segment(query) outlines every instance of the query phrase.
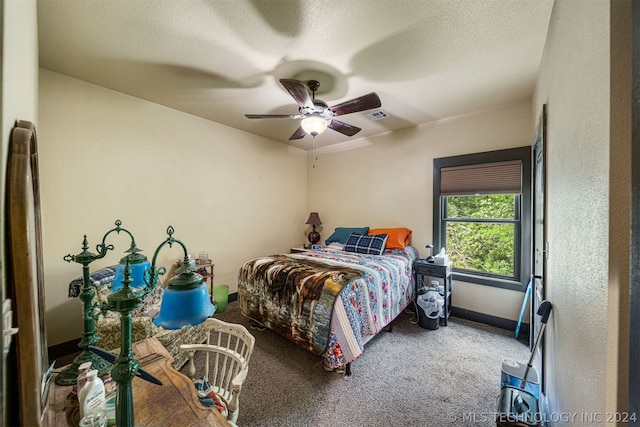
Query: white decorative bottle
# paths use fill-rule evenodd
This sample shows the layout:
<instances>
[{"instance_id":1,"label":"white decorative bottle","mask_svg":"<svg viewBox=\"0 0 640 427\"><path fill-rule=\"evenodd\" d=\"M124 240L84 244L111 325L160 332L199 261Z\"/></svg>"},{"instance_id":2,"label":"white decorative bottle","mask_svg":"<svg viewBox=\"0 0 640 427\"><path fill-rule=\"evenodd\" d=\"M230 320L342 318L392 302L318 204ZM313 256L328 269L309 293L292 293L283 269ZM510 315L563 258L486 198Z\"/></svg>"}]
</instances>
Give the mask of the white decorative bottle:
<instances>
[{"instance_id":1,"label":"white decorative bottle","mask_svg":"<svg viewBox=\"0 0 640 427\"><path fill-rule=\"evenodd\" d=\"M80 417L82 418L94 411L102 411L102 407L105 401L105 389L103 381L98 376L98 370L91 370L87 372L87 381L82 387L79 397L79 401Z\"/></svg>"}]
</instances>

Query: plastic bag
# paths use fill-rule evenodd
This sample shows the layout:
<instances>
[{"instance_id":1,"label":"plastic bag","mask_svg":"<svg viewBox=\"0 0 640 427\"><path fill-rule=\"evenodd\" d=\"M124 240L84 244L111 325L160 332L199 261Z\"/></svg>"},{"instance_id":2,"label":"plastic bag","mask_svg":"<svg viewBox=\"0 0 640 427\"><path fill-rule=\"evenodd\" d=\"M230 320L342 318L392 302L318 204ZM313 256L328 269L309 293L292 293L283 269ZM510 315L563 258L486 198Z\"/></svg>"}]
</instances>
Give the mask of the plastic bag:
<instances>
[{"instance_id":1,"label":"plastic bag","mask_svg":"<svg viewBox=\"0 0 640 427\"><path fill-rule=\"evenodd\" d=\"M427 329L437 329L438 327L444 304L444 298L436 289L429 289L423 293L418 295L417 299L419 323L420 326Z\"/></svg>"},{"instance_id":2,"label":"plastic bag","mask_svg":"<svg viewBox=\"0 0 640 427\"><path fill-rule=\"evenodd\" d=\"M442 295L436 290L427 290L426 292L418 296L417 302L419 307L423 310L426 316L430 318L436 318L441 316L442 312L442 308L444 305L444 299Z\"/></svg>"}]
</instances>

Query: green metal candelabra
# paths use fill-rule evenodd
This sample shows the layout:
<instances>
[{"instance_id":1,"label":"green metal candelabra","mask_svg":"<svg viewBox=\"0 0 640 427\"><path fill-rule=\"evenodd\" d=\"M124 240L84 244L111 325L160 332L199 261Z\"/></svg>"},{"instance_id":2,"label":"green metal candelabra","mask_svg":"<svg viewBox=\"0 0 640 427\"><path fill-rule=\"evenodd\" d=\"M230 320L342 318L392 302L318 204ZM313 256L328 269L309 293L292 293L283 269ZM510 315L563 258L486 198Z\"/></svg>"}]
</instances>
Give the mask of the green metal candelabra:
<instances>
[{"instance_id":1,"label":"green metal candelabra","mask_svg":"<svg viewBox=\"0 0 640 427\"><path fill-rule=\"evenodd\" d=\"M118 233L123 232L129 235L131 239L131 246L127 251L131 257L139 257L140 249L137 248L133 235L127 230L121 227L122 222L118 219L115 223L116 227L108 231L104 236L101 244L97 245L97 254L89 251L87 236L83 238L82 252L76 255L69 254L64 257L64 261L82 264L83 276L82 288L79 297L83 305L83 331L81 340L78 346L83 350L72 363L56 376L56 385L72 385L76 383L78 372L78 367L83 363L91 361L93 369L98 370L98 375L103 376L111 371L113 365L89 350L88 346L95 346L100 339L95 330L95 319L105 311L98 304L94 304L95 290L91 283L89 266L93 261L104 258L109 250L113 250L115 246L106 244L107 237L114 232ZM100 312L95 311L100 308Z\"/></svg>"},{"instance_id":2,"label":"green metal candelabra","mask_svg":"<svg viewBox=\"0 0 640 427\"><path fill-rule=\"evenodd\" d=\"M147 379L152 376L141 370L132 350L132 311L141 305L144 299L159 283L159 276L165 274L165 267L156 268L156 263L159 252L166 245L180 244L184 252L183 268L178 276L187 284L179 288L186 290L193 287L193 283L202 284L202 276L195 273L195 268L190 267L188 250L182 241L173 238L174 229L170 225L167 229L168 238L156 248L150 269L144 272L144 287L131 287L131 264L139 263L141 255L132 234L121 226L121 221L117 220L115 228L106 233L101 244L97 246L98 255L88 251L88 242L85 234L82 252L77 255L68 255L63 258L69 262L73 261L83 265L83 287L80 295L84 308L84 329L83 336L79 345L83 350L73 363L58 376L56 383L66 385L75 383L78 373L78 366L85 361L92 361L92 369L98 369L100 376L109 372L117 385L116 416L116 425L120 427L134 427L134 413L132 379L140 369ZM90 282L89 264L97 259L103 258L109 250L113 250L113 245L106 245L106 238L113 232L124 232L131 237L131 246L128 251L128 255L123 259L125 264L123 286L120 290L109 295L106 304L92 304L95 292ZM94 348L99 339L95 330L96 309L101 313L112 310L120 313L121 330L120 351L115 360L115 367L89 349ZM97 348L101 354L109 353ZM157 379L153 378L150 381L158 383Z\"/></svg>"}]
</instances>

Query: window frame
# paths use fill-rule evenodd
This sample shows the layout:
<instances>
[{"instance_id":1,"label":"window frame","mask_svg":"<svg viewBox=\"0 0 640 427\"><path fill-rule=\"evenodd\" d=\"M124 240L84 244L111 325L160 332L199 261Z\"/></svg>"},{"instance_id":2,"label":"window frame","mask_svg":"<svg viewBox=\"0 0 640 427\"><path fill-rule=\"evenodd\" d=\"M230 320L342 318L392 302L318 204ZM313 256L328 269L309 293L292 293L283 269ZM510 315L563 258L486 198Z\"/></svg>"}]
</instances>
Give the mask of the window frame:
<instances>
[{"instance_id":1,"label":"window frame","mask_svg":"<svg viewBox=\"0 0 640 427\"><path fill-rule=\"evenodd\" d=\"M452 268L452 275L454 280L507 289L515 290L524 292L531 275L532 215L531 183L532 179L531 156L532 151L530 146L514 148L433 159L433 239L435 250L446 246L446 225L448 221L444 219L446 203L443 203L443 197L440 193L440 172L442 168L519 160L522 165L522 191L516 199L515 206L520 208L519 215L520 219L519 224L515 226L514 246L515 280L504 276L467 270Z\"/></svg>"}]
</instances>

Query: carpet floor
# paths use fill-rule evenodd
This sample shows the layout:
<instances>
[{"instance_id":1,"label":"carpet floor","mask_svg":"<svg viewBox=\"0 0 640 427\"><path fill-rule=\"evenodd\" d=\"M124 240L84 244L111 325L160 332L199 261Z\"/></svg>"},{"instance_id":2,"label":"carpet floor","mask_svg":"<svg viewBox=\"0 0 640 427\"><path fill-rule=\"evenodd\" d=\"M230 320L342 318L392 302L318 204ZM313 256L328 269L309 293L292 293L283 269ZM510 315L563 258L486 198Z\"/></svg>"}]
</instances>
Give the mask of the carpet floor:
<instances>
[{"instance_id":1,"label":"carpet floor","mask_svg":"<svg viewBox=\"0 0 640 427\"><path fill-rule=\"evenodd\" d=\"M393 323L393 332L381 332L366 345L364 354L352 364L353 376L347 377L338 373L325 371L320 358L299 348L284 338L269 330L260 331L249 328L249 321L241 315L237 302L230 302L226 312L215 315L222 320L245 325L256 338L256 346L249 365L249 372L241 394L238 426L425 426L495 426L495 414L500 388L501 362L505 359L526 362L529 356L528 345L514 338L513 332L457 318L450 318L448 326L433 330L423 329L413 322L413 313L402 313Z\"/></svg>"}]
</instances>

